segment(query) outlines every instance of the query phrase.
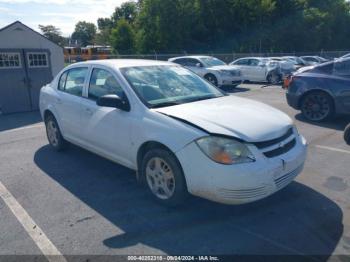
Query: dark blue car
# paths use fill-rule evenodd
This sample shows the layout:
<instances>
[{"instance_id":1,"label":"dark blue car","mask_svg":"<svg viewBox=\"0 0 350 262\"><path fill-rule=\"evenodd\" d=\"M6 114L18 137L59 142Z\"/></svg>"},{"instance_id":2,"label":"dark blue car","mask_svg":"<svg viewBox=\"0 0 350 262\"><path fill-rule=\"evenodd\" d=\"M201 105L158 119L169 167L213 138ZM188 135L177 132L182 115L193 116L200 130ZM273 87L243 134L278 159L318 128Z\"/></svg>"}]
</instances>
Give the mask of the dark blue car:
<instances>
[{"instance_id":1,"label":"dark blue car","mask_svg":"<svg viewBox=\"0 0 350 262\"><path fill-rule=\"evenodd\" d=\"M301 71L295 73L290 80L286 95L288 104L295 109L300 110L305 118L310 121L319 122L331 119L333 116L341 114L350 114L350 58L340 59L329 62Z\"/></svg>"}]
</instances>

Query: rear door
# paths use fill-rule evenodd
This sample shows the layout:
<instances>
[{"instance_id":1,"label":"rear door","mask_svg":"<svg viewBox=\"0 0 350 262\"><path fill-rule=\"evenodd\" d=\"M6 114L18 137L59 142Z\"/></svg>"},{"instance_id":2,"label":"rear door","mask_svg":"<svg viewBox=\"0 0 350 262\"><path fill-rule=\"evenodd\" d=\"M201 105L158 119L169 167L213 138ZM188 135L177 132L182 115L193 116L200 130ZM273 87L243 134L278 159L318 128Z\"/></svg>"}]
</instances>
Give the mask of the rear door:
<instances>
[{"instance_id":1,"label":"rear door","mask_svg":"<svg viewBox=\"0 0 350 262\"><path fill-rule=\"evenodd\" d=\"M20 49L0 49L0 113L9 113L29 111L31 110L31 102L30 95L29 91L27 87L27 81L28 81L25 69L25 62L23 58L23 51Z\"/></svg>"},{"instance_id":2,"label":"rear door","mask_svg":"<svg viewBox=\"0 0 350 262\"><path fill-rule=\"evenodd\" d=\"M85 84L86 86L89 67L74 67L62 73L60 77L57 91L58 95L55 101L55 107L58 113L62 130L65 137L75 141L81 144L82 132L81 118L82 114L82 102L84 99L82 96Z\"/></svg>"},{"instance_id":3,"label":"rear door","mask_svg":"<svg viewBox=\"0 0 350 262\"><path fill-rule=\"evenodd\" d=\"M28 81L27 83L32 104L32 110L39 110L39 96L41 87L51 82L53 78L52 74L50 56L49 50L37 49L24 49L24 58L26 66Z\"/></svg>"},{"instance_id":4,"label":"rear door","mask_svg":"<svg viewBox=\"0 0 350 262\"><path fill-rule=\"evenodd\" d=\"M263 65L259 59L249 59L249 76L252 81L265 81L266 79L266 67L264 66Z\"/></svg>"}]
</instances>

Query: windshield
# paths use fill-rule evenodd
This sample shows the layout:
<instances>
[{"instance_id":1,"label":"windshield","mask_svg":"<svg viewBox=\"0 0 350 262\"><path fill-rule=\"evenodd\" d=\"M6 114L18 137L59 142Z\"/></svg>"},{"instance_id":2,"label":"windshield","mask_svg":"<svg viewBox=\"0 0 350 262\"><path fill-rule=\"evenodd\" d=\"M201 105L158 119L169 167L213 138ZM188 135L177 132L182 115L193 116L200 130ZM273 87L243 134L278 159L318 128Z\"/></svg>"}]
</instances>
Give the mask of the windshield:
<instances>
[{"instance_id":1,"label":"windshield","mask_svg":"<svg viewBox=\"0 0 350 262\"><path fill-rule=\"evenodd\" d=\"M223 93L209 83L190 71L182 67L164 65L162 66L148 66L130 67L119 69L122 73L139 97L148 107L152 108L168 106L202 100L215 98L224 96L224 93Z\"/></svg>"},{"instance_id":2,"label":"windshield","mask_svg":"<svg viewBox=\"0 0 350 262\"><path fill-rule=\"evenodd\" d=\"M227 64L219 59L212 57L203 57L199 59L207 66L205 67L220 66L225 65Z\"/></svg>"}]
</instances>

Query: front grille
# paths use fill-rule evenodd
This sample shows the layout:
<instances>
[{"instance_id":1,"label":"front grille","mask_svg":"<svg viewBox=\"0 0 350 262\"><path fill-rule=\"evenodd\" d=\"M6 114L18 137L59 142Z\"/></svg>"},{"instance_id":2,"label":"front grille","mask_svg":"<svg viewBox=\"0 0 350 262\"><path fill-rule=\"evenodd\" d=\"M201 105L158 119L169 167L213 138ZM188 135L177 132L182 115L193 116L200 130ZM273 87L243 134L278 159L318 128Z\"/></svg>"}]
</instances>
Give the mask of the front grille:
<instances>
[{"instance_id":1,"label":"front grille","mask_svg":"<svg viewBox=\"0 0 350 262\"><path fill-rule=\"evenodd\" d=\"M226 189L222 188L218 190L218 191L222 197L230 199L250 199L262 197L268 194L268 191L267 191L265 186L261 187L253 188L242 189L238 189L234 190L230 189Z\"/></svg>"},{"instance_id":2,"label":"front grille","mask_svg":"<svg viewBox=\"0 0 350 262\"><path fill-rule=\"evenodd\" d=\"M271 151L265 152L264 153L265 156L269 158L272 158L286 153L293 148L296 144L296 139L293 139L292 141L288 143L283 146Z\"/></svg>"},{"instance_id":3,"label":"front grille","mask_svg":"<svg viewBox=\"0 0 350 262\"><path fill-rule=\"evenodd\" d=\"M296 144L296 139L293 130L293 128L290 128L285 134L278 138L271 140L260 142L253 143L257 148L261 150L266 157L271 158L284 154L291 150Z\"/></svg>"},{"instance_id":4,"label":"front grille","mask_svg":"<svg viewBox=\"0 0 350 262\"><path fill-rule=\"evenodd\" d=\"M294 180L296 176L300 173L303 168L303 165L302 165L296 169L295 170L280 177L274 180L274 181L276 185L277 189L280 189L284 187Z\"/></svg>"}]
</instances>

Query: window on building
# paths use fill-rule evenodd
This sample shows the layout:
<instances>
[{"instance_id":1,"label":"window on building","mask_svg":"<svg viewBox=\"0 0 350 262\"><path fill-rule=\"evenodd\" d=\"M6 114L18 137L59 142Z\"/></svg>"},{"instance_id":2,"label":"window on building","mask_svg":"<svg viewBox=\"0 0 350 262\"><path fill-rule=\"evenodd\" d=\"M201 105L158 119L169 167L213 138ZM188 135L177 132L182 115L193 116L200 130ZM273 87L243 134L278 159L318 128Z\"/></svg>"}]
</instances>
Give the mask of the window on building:
<instances>
[{"instance_id":1,"label":"window on building","mask_svg":"<svg viewBox=\"0 0 350 262\"><path fill-rule=\"evenodd\" d=\"M0 53L0 69L6 69L21 68L21 66L20 53Z\"/></svg>"}]
</instances>

